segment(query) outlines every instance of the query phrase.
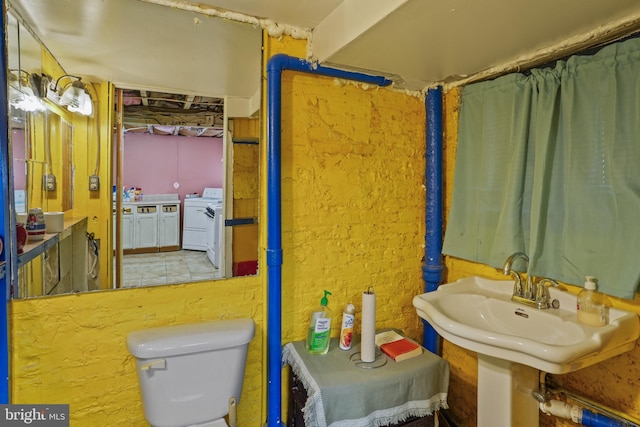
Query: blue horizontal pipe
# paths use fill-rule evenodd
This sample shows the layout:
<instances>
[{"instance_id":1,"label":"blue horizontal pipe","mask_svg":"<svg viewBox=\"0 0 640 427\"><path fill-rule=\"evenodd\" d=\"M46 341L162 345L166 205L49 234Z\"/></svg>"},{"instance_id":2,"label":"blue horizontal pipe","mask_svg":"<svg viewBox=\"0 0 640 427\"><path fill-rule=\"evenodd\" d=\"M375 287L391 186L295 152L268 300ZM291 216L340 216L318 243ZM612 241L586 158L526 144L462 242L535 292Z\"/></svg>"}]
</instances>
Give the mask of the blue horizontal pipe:
<instances>
[{"instance_id":1,"label":"blue horizontal pipe","mask_svg":"<svg viewBox=\"0 0 640 427\"><path fill-rule=\"evenodd\" d=\"M289 56L284 54L275 54L269 61L267 67L268 79L270 73L281 75L282 70L287 70L303 72L331 77L333 77L365 83L374 84L380 86L389 86L393 81L381 76L373 76L361 73L348 71L332 68L322 66L312 62L307 61L303 59ZM268 95L270 101L271 96Z\"/></svg>"},{"instance_id":2,"label":"blue horizontal pipe","mask_svg":"<svg viewBox=\"0 0 640 427\"><path fill-rule=\"evenodd\" d=\"M442 124L443 120L442 107L442 86L428 90L425 100L426 118L426 211L425 259L423 266L423 277L425 284L425 292L431 292L437 289L442 280L442 274L444 267L442 260L443 211L442 162L443 145L442 136ZM423 319L423 346L435 354L440 354L440 340L434 328Z\"/></svg>"},{"instance_id":3,"label":"blue horizontal pipe","mask_svg":"<svg viewBox=\"0 0 640 427\"><path fill-rule=\"evenodd\" d=\"M268 136L267 147L267 169L267 247L266 251L268 288L267 343L267 422L269 427L281 426L281 401L282 391L281 376L282 372L281 357L282 334L281 330L282 268L281 179L281 79L283 70L290 70L350 80L384 86L392 83L386 78L324 67L301 59L277 53L267 63L267 85L268 93L267 132Z\"/></svg>"},{"instance_id":4,"label":"blue horizontal pipe","mask_svg":"<svg viewBox=\"0 0 640 427\"><path fill-rule=\"evenodd\" d=\"M627 425L601 414L597 414L586 409L582 409L581 424L585 426L598 427L623 427Z\"/></svg>"}]
</instances>

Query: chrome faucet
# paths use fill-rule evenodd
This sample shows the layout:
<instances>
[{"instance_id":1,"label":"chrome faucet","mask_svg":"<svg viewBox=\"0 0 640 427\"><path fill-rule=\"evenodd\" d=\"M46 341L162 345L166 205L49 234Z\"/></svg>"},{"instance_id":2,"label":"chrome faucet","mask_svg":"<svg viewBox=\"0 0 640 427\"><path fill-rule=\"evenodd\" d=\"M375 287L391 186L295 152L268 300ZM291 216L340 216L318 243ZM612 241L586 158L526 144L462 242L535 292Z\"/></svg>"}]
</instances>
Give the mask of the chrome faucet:
<instances>
[{"instance_id":1,"label":"chrome faucet","mask_svg":"<svg viewBox=\"0 0 640 427\"><path fill-rule=\"evenodd\" d=\"M522 279L519 273L513 270L512 269L513 262L517 259L522 259L525 264L525 271L528 270L529 257L522 252L516 252L508 257L503 266L503 274L513 276L515 281L513 295L517 297L533 300L534 296L533 291L532 277L528 275L523 287Z\"/></svg>"},{"instance_id":2,"label":"chrome faucet","mask_svg":"<svg viewBox=\"0 0 640 427\"><path fill-rule=\"evenodd\" d=\"M552 307L557 309L557 300L551 301L548 290L549 286L559 287L558 283L552 279L544 278L537 282L532 275L528 274L524 285L520 274L512 269L512 265L516 259L522 259L525 264L525 270L528 270L529 259L527 255L522 252L516 252L508 257L503 266L503 274L510 275L514 278L514 283L513 294L511 298L512 301L541 309L546 309Z\"/></svg>"}]
</instances>

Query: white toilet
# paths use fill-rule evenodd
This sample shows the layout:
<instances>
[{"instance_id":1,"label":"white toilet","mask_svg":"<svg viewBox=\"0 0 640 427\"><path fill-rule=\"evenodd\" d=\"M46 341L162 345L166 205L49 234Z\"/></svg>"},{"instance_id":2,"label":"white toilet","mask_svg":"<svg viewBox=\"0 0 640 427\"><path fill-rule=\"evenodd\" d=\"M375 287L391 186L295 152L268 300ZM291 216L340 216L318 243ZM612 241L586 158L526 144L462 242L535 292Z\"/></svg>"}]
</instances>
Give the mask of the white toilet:
<instances>
[{"instance_id":1,"label":"white toilet","mask_svg":"<svg viewBox=\"0 0 640 427\"><path fill-rule=\"evenodd\" d=\"M231 426L235 425L235 408L240 397L244 375L248 344L254 336L255 326L252 319L234 319L156 328L133 332L127 336L128 349L136 359L137 369L145 417L153 427L183 427L187 426L208 427L227 427L224 417L228 413Z\"/></svg>"}]
</instances>

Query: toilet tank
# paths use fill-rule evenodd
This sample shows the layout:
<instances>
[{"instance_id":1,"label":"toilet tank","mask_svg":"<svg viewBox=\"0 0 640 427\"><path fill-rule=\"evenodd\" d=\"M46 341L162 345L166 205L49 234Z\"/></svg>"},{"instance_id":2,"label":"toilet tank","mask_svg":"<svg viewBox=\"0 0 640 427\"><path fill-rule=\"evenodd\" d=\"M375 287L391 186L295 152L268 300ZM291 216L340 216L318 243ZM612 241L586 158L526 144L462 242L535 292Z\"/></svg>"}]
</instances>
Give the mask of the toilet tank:
<instances>
[{"instance_id":1,"label":"toilet tank","mask_svg":"<svg viewBox=\"0 0 640 427\"><path fill-rule=\"evenodd\" d=\"M153 427L177 427L217 420L227 415L229 408L229 399L233 397L239 401L243 382L248 344L254 336L255 326L252 319L234 319L148 329L130 333L127 338L128 349L135 358L145 417Z\"/></svg>"}]
</instances>

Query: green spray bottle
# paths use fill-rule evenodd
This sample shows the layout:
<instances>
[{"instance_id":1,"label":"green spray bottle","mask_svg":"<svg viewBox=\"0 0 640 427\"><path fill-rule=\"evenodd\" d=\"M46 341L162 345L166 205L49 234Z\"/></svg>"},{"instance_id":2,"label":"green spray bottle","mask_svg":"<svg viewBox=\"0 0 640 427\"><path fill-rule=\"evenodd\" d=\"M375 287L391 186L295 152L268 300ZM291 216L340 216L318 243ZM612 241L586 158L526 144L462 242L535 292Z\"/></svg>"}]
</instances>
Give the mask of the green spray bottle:
<instances>
[{"instance_id":1,"label":"green spray bottle","mask_svg":"<svg viewBox=\"0 0 640 427\"><path fill-rule=\"evenodd\" d=\"M321 300L319 308L312 312L308 332L306 344L307 351L312 354L326 354L329 348L331 328L331 322L333 315L332 311L329 309L327 295L331 295L331 292L324 290L324 295Z\"/></svg>"}]
</instances>

